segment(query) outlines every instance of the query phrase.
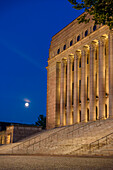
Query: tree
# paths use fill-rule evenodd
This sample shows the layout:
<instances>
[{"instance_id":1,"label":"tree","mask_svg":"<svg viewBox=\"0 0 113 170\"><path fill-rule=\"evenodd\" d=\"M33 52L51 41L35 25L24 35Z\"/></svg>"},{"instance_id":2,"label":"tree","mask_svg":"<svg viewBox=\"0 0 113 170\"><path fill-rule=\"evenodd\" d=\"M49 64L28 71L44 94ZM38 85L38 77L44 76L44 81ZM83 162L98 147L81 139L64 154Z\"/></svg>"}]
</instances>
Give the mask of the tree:
<instances>
[{"instance_id":1,"label":"tree","mask_svg":"<svg viewBox=\"0 0 113 170\"><path fill-rule=\"evenodd\" d=\"M96 21L94 22L95 26L97 24L101 25L100 24L108 25L111 30L113 27L113 0L83 0L80 2L77 1L79 0L67 0L73 5L75 5L72 7L78 10L84 9L85 10L85 14L81 16L79 17L81 18L78 18L79 23L83 22L88 23L90 21L90 17L89 19L88 14L92 15L92 20Z\"/></svg>"},{"instance_id":2,"label":"tree","mask_svg":"<svg viewBox=\"0 0 113 170\"><path fill-rule=\"evenodd\" d=\"M38 118L37 122L34 123L38 126L42 126L42 129L45 129L46 127L46 117L43 115L39 115Z\"/></svg>"}]
</instances>

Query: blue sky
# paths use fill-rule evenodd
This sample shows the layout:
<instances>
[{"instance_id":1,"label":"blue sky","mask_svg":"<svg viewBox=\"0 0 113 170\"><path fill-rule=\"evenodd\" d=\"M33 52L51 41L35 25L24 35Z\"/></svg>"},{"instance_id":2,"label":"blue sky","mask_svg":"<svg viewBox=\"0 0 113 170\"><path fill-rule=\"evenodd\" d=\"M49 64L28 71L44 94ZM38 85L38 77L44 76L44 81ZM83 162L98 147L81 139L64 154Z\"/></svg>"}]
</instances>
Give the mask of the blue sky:
<instances>
[{"instance_id":1,"label":"blue sky","mask_svg":"<svg viewBox=\"0 0 113 170\"><path fill-rule=\"evenodd\" d=\"M43 114L46 115L46 102L47 74L46 69L49 49L51 38L55 34L67 25L82 13L82 11L76 11L68 1L69 0L5 0L0 0L0 121L4 121L26 123L33 123L36 121L39 114ZM28 108L25 107L25 99L29 99L30 103Z\"/></svg>"}]
</instances>

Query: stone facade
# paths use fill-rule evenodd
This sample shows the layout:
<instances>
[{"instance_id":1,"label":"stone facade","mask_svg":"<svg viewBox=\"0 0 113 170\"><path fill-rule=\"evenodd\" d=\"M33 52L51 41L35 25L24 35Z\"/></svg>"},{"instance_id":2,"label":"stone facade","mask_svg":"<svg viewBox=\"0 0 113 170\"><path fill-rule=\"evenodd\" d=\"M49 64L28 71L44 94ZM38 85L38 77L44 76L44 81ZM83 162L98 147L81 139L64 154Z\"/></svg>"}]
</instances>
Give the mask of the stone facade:
<instances>
[{"instance_id":1,"label":"stone facade","mask_svg":"<svg viewBox=\"0 0 113 170\"><path fill-rule=\"evenodd\" d=\"M8 144L16 142L30 136L39 132L42 130L42 127L33 126L29 125L18 125L14 124L16 125L7 126L5 131L1 131L0 134L0 145L4 144Z\"/></svg>"},{"instance_id":2,"label":"stone facade","mask_svg":"<svg viewBox=\"0 0 113 170\"><path fill-rule=\"evenodd\" d=\"M93 20L86 24L84 23L78 24L78 20L76 19L62 30L52 37L49 53L47 72L47 129L56 127L69 125L83 121L85 122L90 121L94 121L100 118L103 119L110 117L113 117L113 62L113 31L109 30L109 26L98 25L94 26Z\"/></svg>"}]
</instances>

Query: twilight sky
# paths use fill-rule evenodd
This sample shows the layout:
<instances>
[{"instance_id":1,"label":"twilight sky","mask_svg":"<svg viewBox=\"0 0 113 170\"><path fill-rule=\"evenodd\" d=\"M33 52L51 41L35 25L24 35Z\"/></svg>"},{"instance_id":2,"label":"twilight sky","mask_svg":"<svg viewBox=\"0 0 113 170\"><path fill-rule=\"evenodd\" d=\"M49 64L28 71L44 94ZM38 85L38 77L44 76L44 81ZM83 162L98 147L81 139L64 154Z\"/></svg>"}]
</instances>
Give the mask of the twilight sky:
<instances>
[{"instance_id":1,"label":"twilight sky","mask_svg":"<svg viewBox=\"0 0 113 170\"><path fill-rule=\"evenodd\" d=\"M46 69L50 42L53 35L55 34L67 25L82 13L81 11L76 11L68 1L69 0L0 0L0 121L4 121L24 123L33 123L36 121L39 114L43 114L46 115L46 94L47 78L47 74ZM25 101L26 99L30 101L30 104L28 108L25 107Z\"/></svg>"}]
</instances>

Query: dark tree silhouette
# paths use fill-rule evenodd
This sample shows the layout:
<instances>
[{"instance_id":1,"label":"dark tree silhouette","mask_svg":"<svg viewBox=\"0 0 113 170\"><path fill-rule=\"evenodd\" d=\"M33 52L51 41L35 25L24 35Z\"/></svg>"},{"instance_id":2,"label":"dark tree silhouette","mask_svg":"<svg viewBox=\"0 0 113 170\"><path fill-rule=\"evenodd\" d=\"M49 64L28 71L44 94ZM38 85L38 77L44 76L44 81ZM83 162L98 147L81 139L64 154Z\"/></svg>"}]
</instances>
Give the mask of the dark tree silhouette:
<instances>
[{"instance_id":1,"label":"dark tree silhouette","mask_svg":"<svg viewBox=\"0 0 113 170\"><path fill-rule=\"evenodd\" d=\"M79 23L83 22L88 23L90 21L90 17L89 19L88 14L92 15L92 19L95 21L95 25L97 24L101 24L108 25L111 30L113 27L113 0L82 0L81 2L78 0L67 0L74 6L72 7L78 10L84 9L86 13L80 17L78 19Z\"/></svg>"},{"instance_id":2,"label":"dark tree silhouette","mask_svg":"<svg viewBox=\"0 0 113 170\"><path fill-rule=\"evenodd\" d=\"M38 118L37 122L34 123L38 126L42 126L42 129L45 129L46 127L46 117L43 115L39 115Z\"/></svg>"}]
</instances>

